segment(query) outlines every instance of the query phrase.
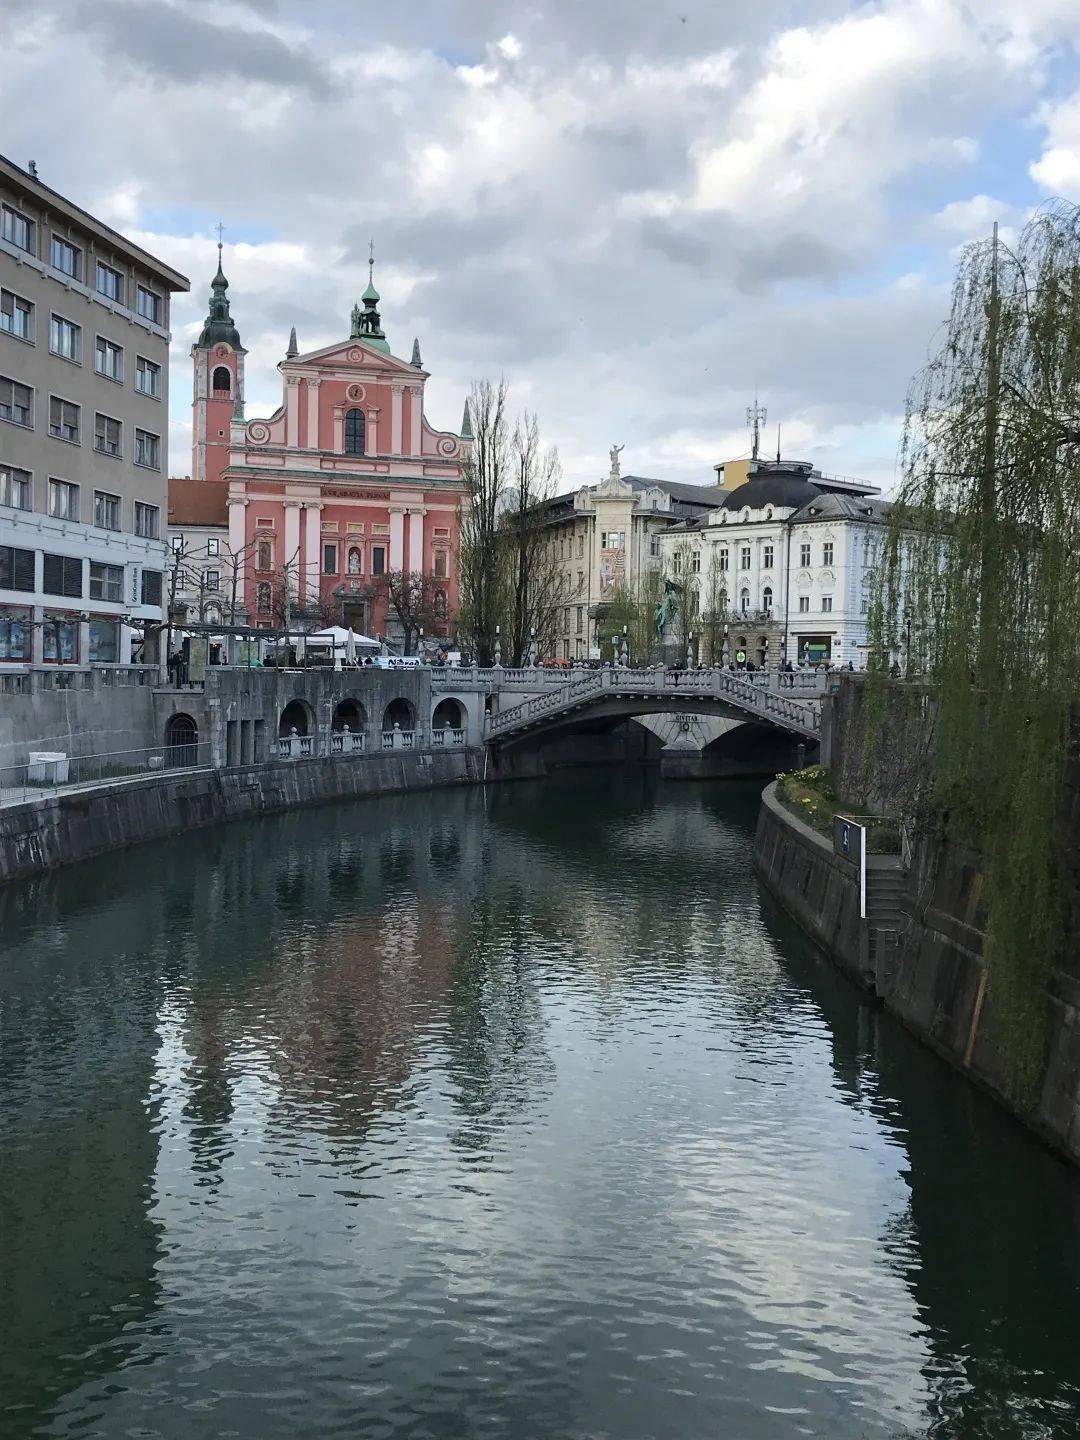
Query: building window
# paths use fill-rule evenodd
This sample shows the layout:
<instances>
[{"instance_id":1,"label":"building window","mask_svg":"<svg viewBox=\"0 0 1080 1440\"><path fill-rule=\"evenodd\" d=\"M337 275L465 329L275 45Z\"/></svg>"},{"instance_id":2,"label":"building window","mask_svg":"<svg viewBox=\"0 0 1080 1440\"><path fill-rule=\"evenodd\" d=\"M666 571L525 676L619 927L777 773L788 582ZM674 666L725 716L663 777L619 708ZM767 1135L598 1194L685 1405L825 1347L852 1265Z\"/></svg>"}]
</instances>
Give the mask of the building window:
<instances>
[{"instance_id":1,"label":"building window","mask_svg":"<svg viewBox=\"0 0 1080 1440\"><path fill-rule=\"evenodd\" d=\"M345 418L345 453L354 454L365 454L365 419L362 409L354 408L348 411Z\"/></svg>"},{"instance_id":2,"label":"building window","mask_svg":"<svg viewBox=\"0 0 1080 1440\"><path fill-rule=\"evenodd\" d=\"M134 534L143 538L157 539L159 531L159 507L136 501L134 505Z\"/></svg>"},{"instance_id":3,"label":"building window","mask_svg":"<svg viewBox=\"0 0 1080 1440\"><path fill-rule=\"evenodd\" d=\"M772 568L774 563L774 546L770 543L763 545L763 555L762 560L763 568L768 570Z\"/></svg>"},{"instance_id":4,"label":"building window","mask_svg":"<svg viewBox=\"0 0 1080 1440\"><path fill-rule=\"evenodd\" d=\"M584 556L584 533L578 535L578 543L577 558L581 560Z\"/></svg>"},{"instance_id":5,"label":"building window","mask_svg":"<svg viewBox=\"0 0 1080 1440\"><path fill-rule=\"evenodd\" d=\"M219 540L215 537L207 538L206 547L206 554L211 557L217 557L219 554Z\"/></svg>"},{"instance_id":6,"label":"building window","mask_svg":"<svg viewBox=\"0 0 1080 1440\"><path fill-rule=\"evenodd\" d=\"M363 573L362 560L362 550L358 547L349 547L347 563L347 570L350 575L359 575Z\"/></svg>"},{"instance_id":7,"label":"building window","mask_svg":"<svg viewBox=\"0 0 1080 1440\"><path fill-rule=\"evenodd\" d=\"M95 353L95 369L97 373L111 380L119 382L123 381L123 348L99 335L96 340Z\"/></svg>"},{"instance_id":8,"label":"building window","mask_svg":"<svg viewBox=\"0 0 1080 1440\"><path fill-rule=\"evenodd\" d=\"M435 578L440 579L448 579L448 551L441 549L434 552L434 562L433 573Z\"/></svg>"},{"instance_id":9,"label":"building window","mask_svg":"<svg viewBox=\"0 0 1080 1440\"><path fill-rule=\"evenodd\" d=\"M624 532L619 531L617 532L602 532L601 548L606 549L624 549Z\"/></svg>"},{"instance_id":10,"label":"building window","mask_svg":"<svg viewBox=\"0 0 1080 1440\"><path fill-rule=\"evenodd\" d=\"M77 663L79 656L79 626L77 621L66 616L58 615L47 615L44 619L42 630L43 660L52 663Z\"/></svg>"},{"instance_id":11,"label":"building window","mask_svg":"<svg viewBox=\"0 0 1080 1440\"><path fill-rule=\"evenodd\" d=\"M182 534L172 535L170 543L174 554L179 555L183 555L185 548L185 540Z\"/></svg>"},{"instance_id":12,"label":"building window","mask_svg":"<svg viewBox=\"0 0 1080 1440\"><path fill-rule=\"evenodd\" d=\"M799 595L798 606L799 613L808 613L810 608L810 597L807 595Z\"/></svg>"},{"instance_id":13,"label":"building window","mask_svg":"<svg viewBox=\"0 0 1080 1440\"><path fill-rule=\"evenodd\" d=\"M726 573L729 569L729 552L727 546L719 547L718 553L719 561L719 570Z\"/></svg>"},{"instance_id":14,"label":"building window","mask_svg":"<svg viewBox=\"0 0 1080 1440\"><path fill-rule=\"evenodd\" d=\"M811 562L811 546L809 542L803 542L800 546L800 565L805 568L810 566Z\"/></svg>"},{"instance_id":15,"label":"building window","mask_svg":"<svg viewBox=\"0 0 1080 1440\"><path fill-rule=\"evenodd\" d=\"M89 598L112 602L121 602L123 598L123 567L95 562L90 562Z\"/></svg>"},{"instance_id":16,"label":"building window","mask_svg":"<svg viewBox=\"0 0 1080 1440\"><path fill-rule=\"evenodd\" d=\"M119 531L121 527L121 504L120 497L106 492L95 491L94 500L94 524L99 528L115 531Z\"/></svg>"},{"instance_id":17,"label":"building window","mask_svg":"<svg viewBox=\"0 0 1080 1440\"><path fill-rule=\"evenodd\" d=\"M50 435L72 443L79 443L80 435L80 406L54 396L50 398Z\"/></svg>"},{"instance_id":18,"label":"building window","mask_svg":"<svg viewBox=\"0 0 1080 1440\"><path fill-rule=\"evenodd\" d=\"M123 276L113 268L99 261L96 266L96 288L98 293L104 297L122 304L124 295L124 283Z\"/></svg>"},{"instance_id":19,"label":"building window","mask_svg":"<svg viewBox=\"0 0 1080 1440\"><path fill-rule=\"evenodd\" d=\"M203 572L203 587L205 592L217 592L220 588L220 571L215 569L208 569Z\"/></svg>"},{"instance_id":20,"label":"building window","mask_svg":"<svg viewBox=\"0 0 1080 1440\"><path fill-rule=\"evenodd\" d=\"M98 412L95 419L95 449L101 453L119 457L122 452L122 441L121 422Z\"/></svg>"},{"instance_id":21,"label":"building window","mask_svg":"<svg viewBox=\"0 0 1080 1440\"><path fill-rule=\"evenodd\" d=\"M160 295L140 285L137 289L137 312L141 317L150 321L155 324L161 324L162 310L162 300Z\"/></svg>"},{"instance_id":22,"label":"building window","mask_svg":"<svg viewBox=\"0 0 1080 1440\"><path fill-rule=\"evenodd\" d=\"M47 594L72 598L81 598L83 594L83 563L80 558L45 552L43 556L42 579L42 589Z\"/></svg>"},{"instance_id":23,"label":"building window","mask_svg":"<svg viewBox=\"0 0 1080 1440\"><path fill-rule=\"evenodd\" d=\"M155 398L159 398L161 393L161 366L141 356L137 356L137 361L135 381L135 388L138 393Z\"/></svg>"},{"instance_id":24,"label":"building window","mask_svg":"<svg viewBox=\"0 0 1080 1440\"><path fill-rule=\"evenodd\" d=\"M90 663L116 664L119 659L118 645L119 635L119 625L114 621L97 619L89 621L88 632L88 659Z\"/></svg>"},{"instance_id":25,"label":"building window","mask_svg":"<svg viewBox=\"0 0 1080 1440\"><path fill-rule=\"evenodd\" d=\"M435 589L433 599L433 605L435 616L441 619L446 617L447 611L447 595L445 591L441 589Z\"/></svg>"},{"instance_id":26,"label":"building window","mask_svg":"<svg viewBox=\"0 0 1080 1440\"><path fill-rule=\"evenodd\" d=\"M53 518L74 521L79 520L79 486L73 483L56 479L49 479L49 515Z\"/></svg>"},{"instance_id":27,"label":"building window","mask_svg":"<svg viewBox=\"0 0 1080 1440\"><path fill-rule=\"evenodd\" d=\"M135 446L134 463L149 468L160 469L160 440L158 436L140 429L135 429Z\"/></svg>"},{"instance_id":28,"label":"building window","mask_svg":"<svg viewBox=\"0 0 1080 1440\"><path fill-rule=\"evenodd\" d=\"M271 607L271 587L270 582L259 582L256 588L256 609L259 614L269 614Z\"/></svg>"},{"instance_id":29,"label":"building window","mask_svg":"<svg viewBox=\"0 0 1080 1440\"><path fill-rule=\"evenodd\" d=\"M227 366L216 366L213 372L212 379L212 389L215 396L227 396L231 394L232 374Z\"/></svg>"},{"instance_id":30,"label":"building window","mask_svg":"<svg viewBox=\"0 0 1080 1440\"><path fill-rule=\"evenodd\" d=\"M54 313L51 320L50 337L50 351L63 358L77 363L81 362L81 327Z\"/></svg>"},{"instance_id":31,"label":"building window","mask_svg":"<svg viewBox=\"0 0 1080 1440\"><path fill-rule=\"evenodd\" d=\"M828 613L832 611L833 607L833 596L822 596L821 608L823 613Z\"/></svg>"},{"instance_id":32,"label":"building window","mask_svg":"<svg viewBox=\"0 0 1080 1440\"><path fill-rule=\"evenodd\" d=\"M740 548L740 569L746 571L750 569L750 565L751 551L749 545L745 545Z\"/></svg>"},{"instance_id":33,"label":"building window","mask_svg":"<svg viewBox=\"0 0 1080 1440\"><path fill-rule=\"evenodd\" d=\"M0 661L29 661L31 657L31 615L29 611L13 612L0 612Z\"/></svg>"},{"instance_id":34,"label":"building window","mask_svg":"<svg viewBox=\"0 0 1080 1440\"><path fill-rule=\"evenodd\" d=\"M0 546L0 589L28 592L35 591L35 551L9 546Z\"/></svg>"},{"instance_id":35,"label":"building window","mask_svg":"<svg viewBox=\"0 0 1080 1440\"><path fill-rule=\"evenodd\" d=\"M337 544L323 544L323 570L324 574L332 576L337 575Z\"/></svg>"},{"instance_id":36,"label":"building window","mask_svg":"<svg viewBox=\"0 0 1080 1440\"><path fill-rule=\"evenodd\" d=\"M32 502L32 480L30 472L10 466L0 464L0 504L20 510L30 511Z\"/></svg>"},{"instance_id":37,"label":"building window","mask_svg":"<svg viewBox=\"0 0 1080 1440\"><path fill-rule=\"evenodd\" d=\"M699 550L694 550L691 556L691 570L695 575L700 573L701 554Z\"/></svg>"},{"instance_id":38,"label":"building window","mask_svg":"<svg viewBox=\"0 0 1080 1440\"><path fill-rule=\"evenodd\" d=\"M386 551L384 546L372 546L372 575L377 576L384 575L386 568Z\"/></svg>"},{"instance_id":39,"label":"building window","mask_svg":"<svg viewBox=\"0 0 1080 1440\"><path fill-rule=\"evenodd\" d=\"M660 538L659 533L653 533L649 539L649 554L650 558L657 558L660 554Z\"/></svg>"},{"instance_id":40,"label":"building window","mask_svg":"<svg viewBox=\"0 0 1080 1440\"><path fill-rule=\"evenodd\" d=\"M35 223L9 206L3 205L0 220L0 229L5 240L32 255L35 249Z\"/></svg>"},{"instance_id":41,"label":"building window","mask_svg":"<svg viewBox=\"0 0 1080 1440\"><path fill-rule=\"evenodd\" d=\"M53 268L74 279L79 279L81 268L81 251L74 245L54 234L51 238L51 250L50 254L51 262Z\"/></svg>"},{"instance_id":42,"label":"building window","mask_svg":"<svg viewBox=\"0 0 1080 1440\"><path fill-rule=\"evenodd\" d=\"M0 289L0 330L22 340L32 341L34 337L33 332L33 305L7 289Z\"/></svg>"},{"instance_id":43,"label":"building window","mask_svg":"<svg viewBox=\"0 0 1080 1440\"><path fill-rule=\"evenodd\" d=\"M767 612L771 611L773 602L773 593L771 587L765 587L762 594L762 599L763 609Z\"/></svg>"},{"instance_id":44,"label":"building window","mask_svg":"<svg viewBox=\"0 0 1080 1440\"><path fill-rule=\"evenodd\" d=\"M0 376L0 419L29 428L33 428L33 392L31 388L9 378Z\"/></svg>"},{"instance_id":45,"label":"building window","mask_svg":"<svg viewBox=\"0 0 1080 1440\"><path fill-rule=\"evenodd\" d=\"M577 634L582 634L583 630L584 607L580 605L576 607L576 619L575 626Z\"/></svg>"},{"instance_id":46,"label":"building window","mask_svg":"<svg viewBox=\"0 0 1080 1440\"><path fill-rule=\"evenodd\" d=\"M163 576L160 570L143 569L141 580L141 604L160 607L162 602L163 588Z\"/></svg>"},{"instance_id":47,"label":"building window","mask_svg":"<svg viewBox=\"0 0 1080 1440\"><path fill-rule=\"evenodd\" d=\"M823 542L823 565L830 566L834 563L834 546L833 542Z\"/></svg>"},{"instance_id":48,"label":"building window","mask_svg":"<svg viewBox=\"0 0 1080 1440\"><path fill-rule=\"evenodd\" d=\"M682 553L677 550L673 555L673 572L677 575L681 573L682 569Z\"/></svg>"},{"instance_id":49,"label":"building window","mask_svg":"<svg viewBox=\"0 0 1080 1440\"><path fill-rule=\"evenodd\" d=\"M257 542L256 559L256 569L260 571L270 571L273 567L273 545L271 540L261 539Z\"/></svg>"},{"instance_id":50,"label":"building window","mask_svg":"<svg viewBox=\"0 0 1080 1440\"><path fill-rule=\"evenodd\" d=\"M740 598L740 608L743 614L748 614L750 606L750 598L749 591L744 589L741 593Z\"/></svg>"}]
</instances>

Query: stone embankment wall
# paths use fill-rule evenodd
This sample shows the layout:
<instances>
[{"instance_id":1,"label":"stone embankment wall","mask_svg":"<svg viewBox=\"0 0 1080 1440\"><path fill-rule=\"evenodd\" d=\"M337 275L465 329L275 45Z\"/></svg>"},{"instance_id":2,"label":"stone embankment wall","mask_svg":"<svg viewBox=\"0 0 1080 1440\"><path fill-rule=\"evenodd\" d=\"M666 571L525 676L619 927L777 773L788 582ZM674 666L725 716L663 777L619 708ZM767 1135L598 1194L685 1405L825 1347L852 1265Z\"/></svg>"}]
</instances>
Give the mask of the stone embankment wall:
<instances>
[{"instance_id":1,"label":"stone embankment wall","mask_svg":"<svg viewBox=\"0 0 1080 1440\"><path fill-rule=\"evenodd\" d=\"M770 786L763 798L755 842L755 863L762 881L784 909L856 982L876 991L885 1006L928 1045L986 1089L1059 1152L1080 1165L1080 965L1074 952L1052 976L1047 994L1049 1023L1045 1054L1035 1059L1034 1103L1020 1106L1011 1095L1007 1031L983 957L984 911L980 859L976 853L927 836L917 842L906 877L900 942L885 980L866 959L867 944L859 914L859 881L856 866L833 853L832 844L784 808ZM826 704L832 711L827 732L833 778L839 792L850 794L861 783L863 804L884 783L887 755L867 771L860 758L863 698L852 685ZM1080 773L1071 772L1065 819L1074 841L1080 834ZM1078 844L1064 843L1070 871L1075 876Z\"/></svg>"},{"instance_id":2,"label":"stone embankment wall","mask_svg":"<svg viewBox=\"0 0 1080 1440\"><path fill-rule=\"evenodd\" d=\"M354 757L264 764L228 770L179 771L61 792L19 804L0 807L0 883L125 846L229 820L325 802L442 786L475 783L483 779L485 758L476 748L458 748L442 752L397 752Z\"/></svg>"}]
</instances>

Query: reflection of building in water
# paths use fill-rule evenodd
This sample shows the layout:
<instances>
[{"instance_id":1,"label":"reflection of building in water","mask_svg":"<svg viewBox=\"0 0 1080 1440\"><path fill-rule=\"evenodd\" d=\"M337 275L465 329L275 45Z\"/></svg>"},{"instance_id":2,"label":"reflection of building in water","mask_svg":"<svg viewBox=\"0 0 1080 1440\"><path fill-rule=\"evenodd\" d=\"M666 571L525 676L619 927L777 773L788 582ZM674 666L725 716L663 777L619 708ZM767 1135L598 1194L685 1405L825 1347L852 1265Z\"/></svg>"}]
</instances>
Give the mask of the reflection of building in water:
<instances>
[{"instance_id":1,"label":"reflection of building in water","mask_svg":"<svg viewBox=\"0 0 1080 1440\"><path fill-rule=\"evenodd\" d=\"M155 921L138 936L139 964L115 965L118 937L115 907L100 904L110 859L8 893L0 912L4 934L21 937L3 955L6 998L0 1002L0 1122L4 1154L0 1168L0 1232L3 1248L0 1318L0 1408L6 1417L5 1435L41 1433L61 1396L111 1374L126 1357L124 1335L154 1311L159 1298L155 1274L160 1238L149 1213L158 1146L153 1100L158 986L153 955ZM50 907L59 886L65 897L62 921L50 925ZM30 907L26 929L16 913L22 898Z\"/></svg>"}]
</instances>

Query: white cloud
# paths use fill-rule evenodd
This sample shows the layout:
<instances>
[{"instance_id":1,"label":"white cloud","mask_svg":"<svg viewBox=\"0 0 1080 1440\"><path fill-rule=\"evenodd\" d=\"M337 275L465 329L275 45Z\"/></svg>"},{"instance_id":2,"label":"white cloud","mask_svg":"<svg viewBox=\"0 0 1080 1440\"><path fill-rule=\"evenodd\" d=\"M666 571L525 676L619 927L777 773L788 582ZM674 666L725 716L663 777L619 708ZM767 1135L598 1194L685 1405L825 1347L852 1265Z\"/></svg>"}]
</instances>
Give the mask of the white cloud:
<instances>
[{"instance_id":1,"label":"white cloud","mask_svg":"<svg viewBox=\"0 0 1080 1440\"><path fill-rule=\"evenodd\" d=\"M496 42L495 48L504 59L515 60L523 54L523 46L514 34L508 33Z\"/></svg>"}]
</instances>

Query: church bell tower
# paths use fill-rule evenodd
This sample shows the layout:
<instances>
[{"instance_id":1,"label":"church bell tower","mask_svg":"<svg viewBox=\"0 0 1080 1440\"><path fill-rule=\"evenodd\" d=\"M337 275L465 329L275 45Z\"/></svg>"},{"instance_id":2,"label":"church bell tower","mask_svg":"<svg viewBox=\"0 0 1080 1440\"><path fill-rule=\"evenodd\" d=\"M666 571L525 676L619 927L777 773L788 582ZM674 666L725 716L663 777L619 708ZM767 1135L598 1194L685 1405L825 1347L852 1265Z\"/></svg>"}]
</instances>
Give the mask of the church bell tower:
<instances>
[{"instance_id":1,"label":"church bell tower","mask_svg":"<svg viewBox=\"0 0 1080 1440\"><path fill-rule=\"evenodd\" d=\"M219 480L228 463L230 428L233 417L243 417L244 369L245 351L230 313L227 281L222 269L222 245L219 226L219 265L213 280L208 314L199 338L191 351L194 369L192 479Z\"/></svg>"}]
</instances>

